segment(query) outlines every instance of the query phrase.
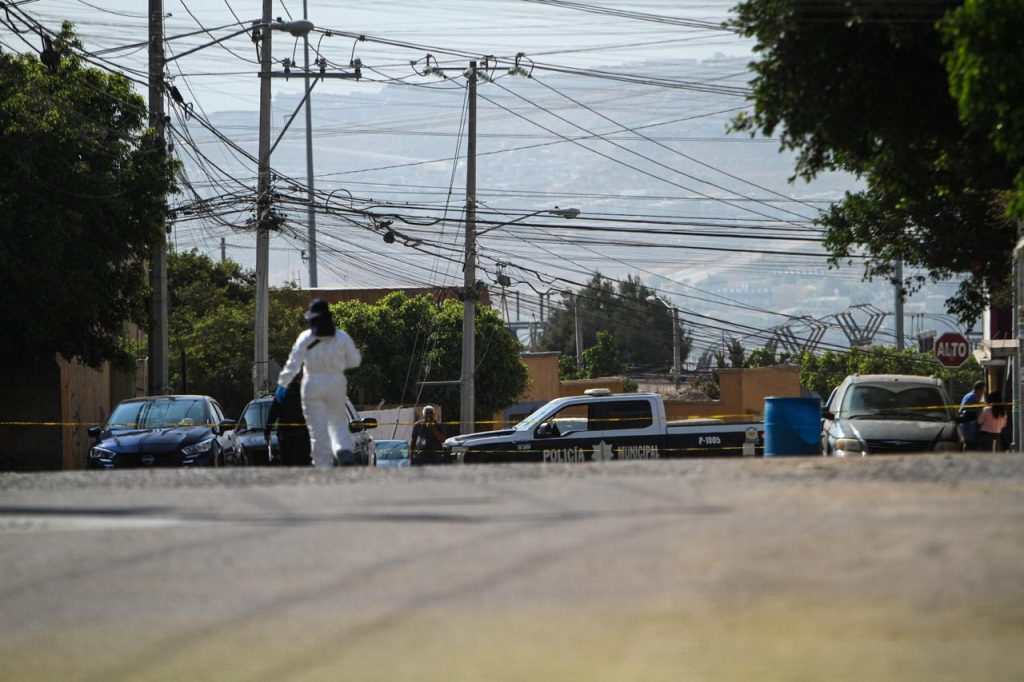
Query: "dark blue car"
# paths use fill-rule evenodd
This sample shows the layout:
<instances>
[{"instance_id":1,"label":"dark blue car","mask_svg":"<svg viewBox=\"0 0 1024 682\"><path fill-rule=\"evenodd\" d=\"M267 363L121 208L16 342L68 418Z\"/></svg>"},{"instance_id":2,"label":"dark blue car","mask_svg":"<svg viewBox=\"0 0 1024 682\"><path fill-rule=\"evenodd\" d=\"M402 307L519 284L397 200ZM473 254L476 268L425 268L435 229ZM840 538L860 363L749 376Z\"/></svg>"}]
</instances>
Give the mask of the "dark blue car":
<instances>
[{"instance_id":1,"label":"dark blue car","mask_svg":"<svg viewBox=\"0 0 1024 682\"><path fill-rule=\"evenodd\" d=\"M235 421L225 419L222 409L213 398L199 395L159 396L125 400L114 409L105 427L91 427L89 434L97 441L89 451L88 466L95 469L154 467L212 466L246 464L244 454L235 447L232 431L235 427Z\"/></svg>"}]
</instances>

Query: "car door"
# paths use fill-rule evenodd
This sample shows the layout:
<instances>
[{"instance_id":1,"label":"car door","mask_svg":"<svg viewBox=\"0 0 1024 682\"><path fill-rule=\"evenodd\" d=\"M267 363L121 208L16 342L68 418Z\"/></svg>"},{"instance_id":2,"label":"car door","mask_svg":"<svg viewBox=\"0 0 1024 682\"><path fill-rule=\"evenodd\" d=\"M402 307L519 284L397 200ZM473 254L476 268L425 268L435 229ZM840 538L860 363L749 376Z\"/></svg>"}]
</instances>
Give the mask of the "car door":
<instances>
[{"instance_id":1,"label":"car door","mask_svg":"<svg viewBox=\"0 0 1024 682\"><path fill-rule=\"evenodd\" d=\"M211 415L212 432L214 433L220 447L225 462L233 462L237 460L240 449L236 441L234 429L226 429L220 425L226 420L223 410L216 400L210 398L208 405Z\"/></svg>"},{"instance_id":2,"label":"car door","mask_svg":"<svg viewBox=\"0 0 1024 682\"><path fill-rule=\"evenodd\" d=\"M577 403L564 406L550 415L533 429L529 450L518 452L516 461L569 462L591 461L597 459L605 459L603 447L600 445L604 436L603 424L592 411L592 403Z\"/></svg>"}]
</instances>

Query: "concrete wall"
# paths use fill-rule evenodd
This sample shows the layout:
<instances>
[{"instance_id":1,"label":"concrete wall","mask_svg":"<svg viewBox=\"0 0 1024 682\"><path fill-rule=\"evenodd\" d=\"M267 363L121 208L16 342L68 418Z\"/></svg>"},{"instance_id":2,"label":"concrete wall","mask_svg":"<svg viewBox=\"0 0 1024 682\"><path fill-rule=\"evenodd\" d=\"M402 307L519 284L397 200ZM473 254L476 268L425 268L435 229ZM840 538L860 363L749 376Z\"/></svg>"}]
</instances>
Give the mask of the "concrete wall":
<instances>
[{"instance_id":1,"label":"concrete wall","mask_svg":"<svg viewBox=\"0 0 1024 682\"><path fill-rule=\"evenodd\" d=\"M720 399L709 401L688 401L666 400L666 412L669 419L682 419L700 417L721 418L730 421L763 420L764 397L783 396L797 397L801 395L800 378L800 368L796 365L782 365L773 367L715 370L719 379Z\"/></svg>"},{"instance_id":2,"label":"concrete wall","mask_svg":"<svg viewBox=\"0 0 1024 682\"><path fill-rule=\"evenodd\" d=\"M705 418L720 418L731 421L763 420L764 398L771 396L801 396L800 369L798 365L783 365L772 367L716 370L720 388L720 399L697 401L665 400L668 419ZM546 353L525 353L522 358L529 371L530 381L527 391L518 405L505 411L505 415L495 415L494 420L512 421L544 403L556 398L582 394L589 388L606 388L615 393L623 391L624 378L620 377L608 377L584 380L558 381L558 352Z\"/></svg>"},{"instance_id":3,"label":"concrete wall","mask_svg":"<svg viewBox=\"0 0 1024 682\"><path fill-rule=\"evenodd\" d=\"M541 400L545 402L560 396L558 365L558 361L561 354L557 352L523 353L522 359L528 370L528 384L526 392L520 399L525 402Z\"/></svg>"},{"instance_id":4,"label":"concrete wall","mask_svg":"<svg viewBox=\"0 0 1024 682\"><path fill-rule=\"evenodd\" d=\"M413 425L416 419L416 409L411 407L394 408L359 410L360 418L372 417L378 420L378 427L369 431L374 440L391 439L410 440Z\"/></svg>"},{"instance_id":5,"label":"concrete wall","mask_svg":"<svg viewBox=\"0 0 1024 682\"><path fill-rule=\"evenodd\" d=\"M583 395L586 390L594 388L606 388L613 393L619 393L623 391L624 383L624 377L601 377L599 378L563 381L560 385L559 397Z\"/></svg>"}]
</instances>

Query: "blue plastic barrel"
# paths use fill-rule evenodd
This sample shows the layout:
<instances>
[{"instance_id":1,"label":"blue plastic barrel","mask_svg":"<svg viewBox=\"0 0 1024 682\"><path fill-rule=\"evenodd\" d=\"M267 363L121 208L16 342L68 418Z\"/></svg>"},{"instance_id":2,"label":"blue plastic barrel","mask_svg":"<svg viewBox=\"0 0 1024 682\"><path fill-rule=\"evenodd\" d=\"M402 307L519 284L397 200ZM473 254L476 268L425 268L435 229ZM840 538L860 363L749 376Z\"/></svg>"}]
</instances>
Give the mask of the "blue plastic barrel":
<instances>
[{"instance_id":1,"label":"blue plastic barrel","mask_svg":"<svg viewBox=\"0 0 1024 682\"><path fill-rule=\"evenodd\" d=\"M765 437L764 456L820 455L821 451L821 413L820 400L816 398L794 397L765 397Z\"/></svg>"}]
</instances>

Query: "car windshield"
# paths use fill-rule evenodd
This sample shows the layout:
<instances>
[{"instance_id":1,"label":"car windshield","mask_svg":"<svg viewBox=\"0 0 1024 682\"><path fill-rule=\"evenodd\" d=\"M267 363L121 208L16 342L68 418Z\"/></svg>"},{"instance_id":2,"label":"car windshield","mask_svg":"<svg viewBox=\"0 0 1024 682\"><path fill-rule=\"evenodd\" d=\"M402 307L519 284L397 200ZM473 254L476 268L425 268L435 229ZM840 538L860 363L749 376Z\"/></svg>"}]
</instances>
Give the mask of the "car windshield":
<instances>
[{"instance_id":1,"label":"car windshield","mask_svg":"<svg viewBox=\"0 0 1024 682\"><path fill-rule=\"evenodd\" d=\"M941 391L935 386L911 385L880 385L860 384L852 387L846 395L842 409L842 417L849 419L896 419L930 421L946 421L952 418Z\"/></svg>"},{"instance_id":2,"label":"car windshield","mask_svg":"<svg viewBox=\"0 0 1024 682\"><path fill-rule=\"evenodd\" d=\"M517 431L529 430L543 422L553 422L558 428L560 433L564 434L576 431L587 430L588 426L588 404L571 404L552 411L550 405L545 405L529 415L513 427Z\"/></svg>"},{"instance_id":3,"label":"car windshield","mask_svg":"<svg viewBox=\"0 0 1024 682\"><path fill-rule=\"evenodd\" d=\"M375 450L377 459L384 460L390 460L405 459L409 457L409 450L408 443L403 441L391 442L384 442L378 441L375 445Z\"/></svg>"},{"instance_id":4,"label":"car windshield","mask_svg":"<svg viewBox=\"0 0 1024 682\"><path fill-rule=\"evenodd\" d=\"M173 426L184 426L203 425L207 421L204 403L202 399L186 399L163 398L151 400L126 402L117 406L108 421L108 429L136 429L157 428Z\"/></svg>"},{"instance_id":5,"label":"car windshield","mask_svg":"<svg viewBox=\"0 0 1024 682\"><path fill-rule=\"evenodd\" d=\"M254 402L250 403L246 408L240 421L244 422L246 430L261 430L265 428L267 418L269 410L269 401L265 401Z\"/></svg>"}]
</instances>

